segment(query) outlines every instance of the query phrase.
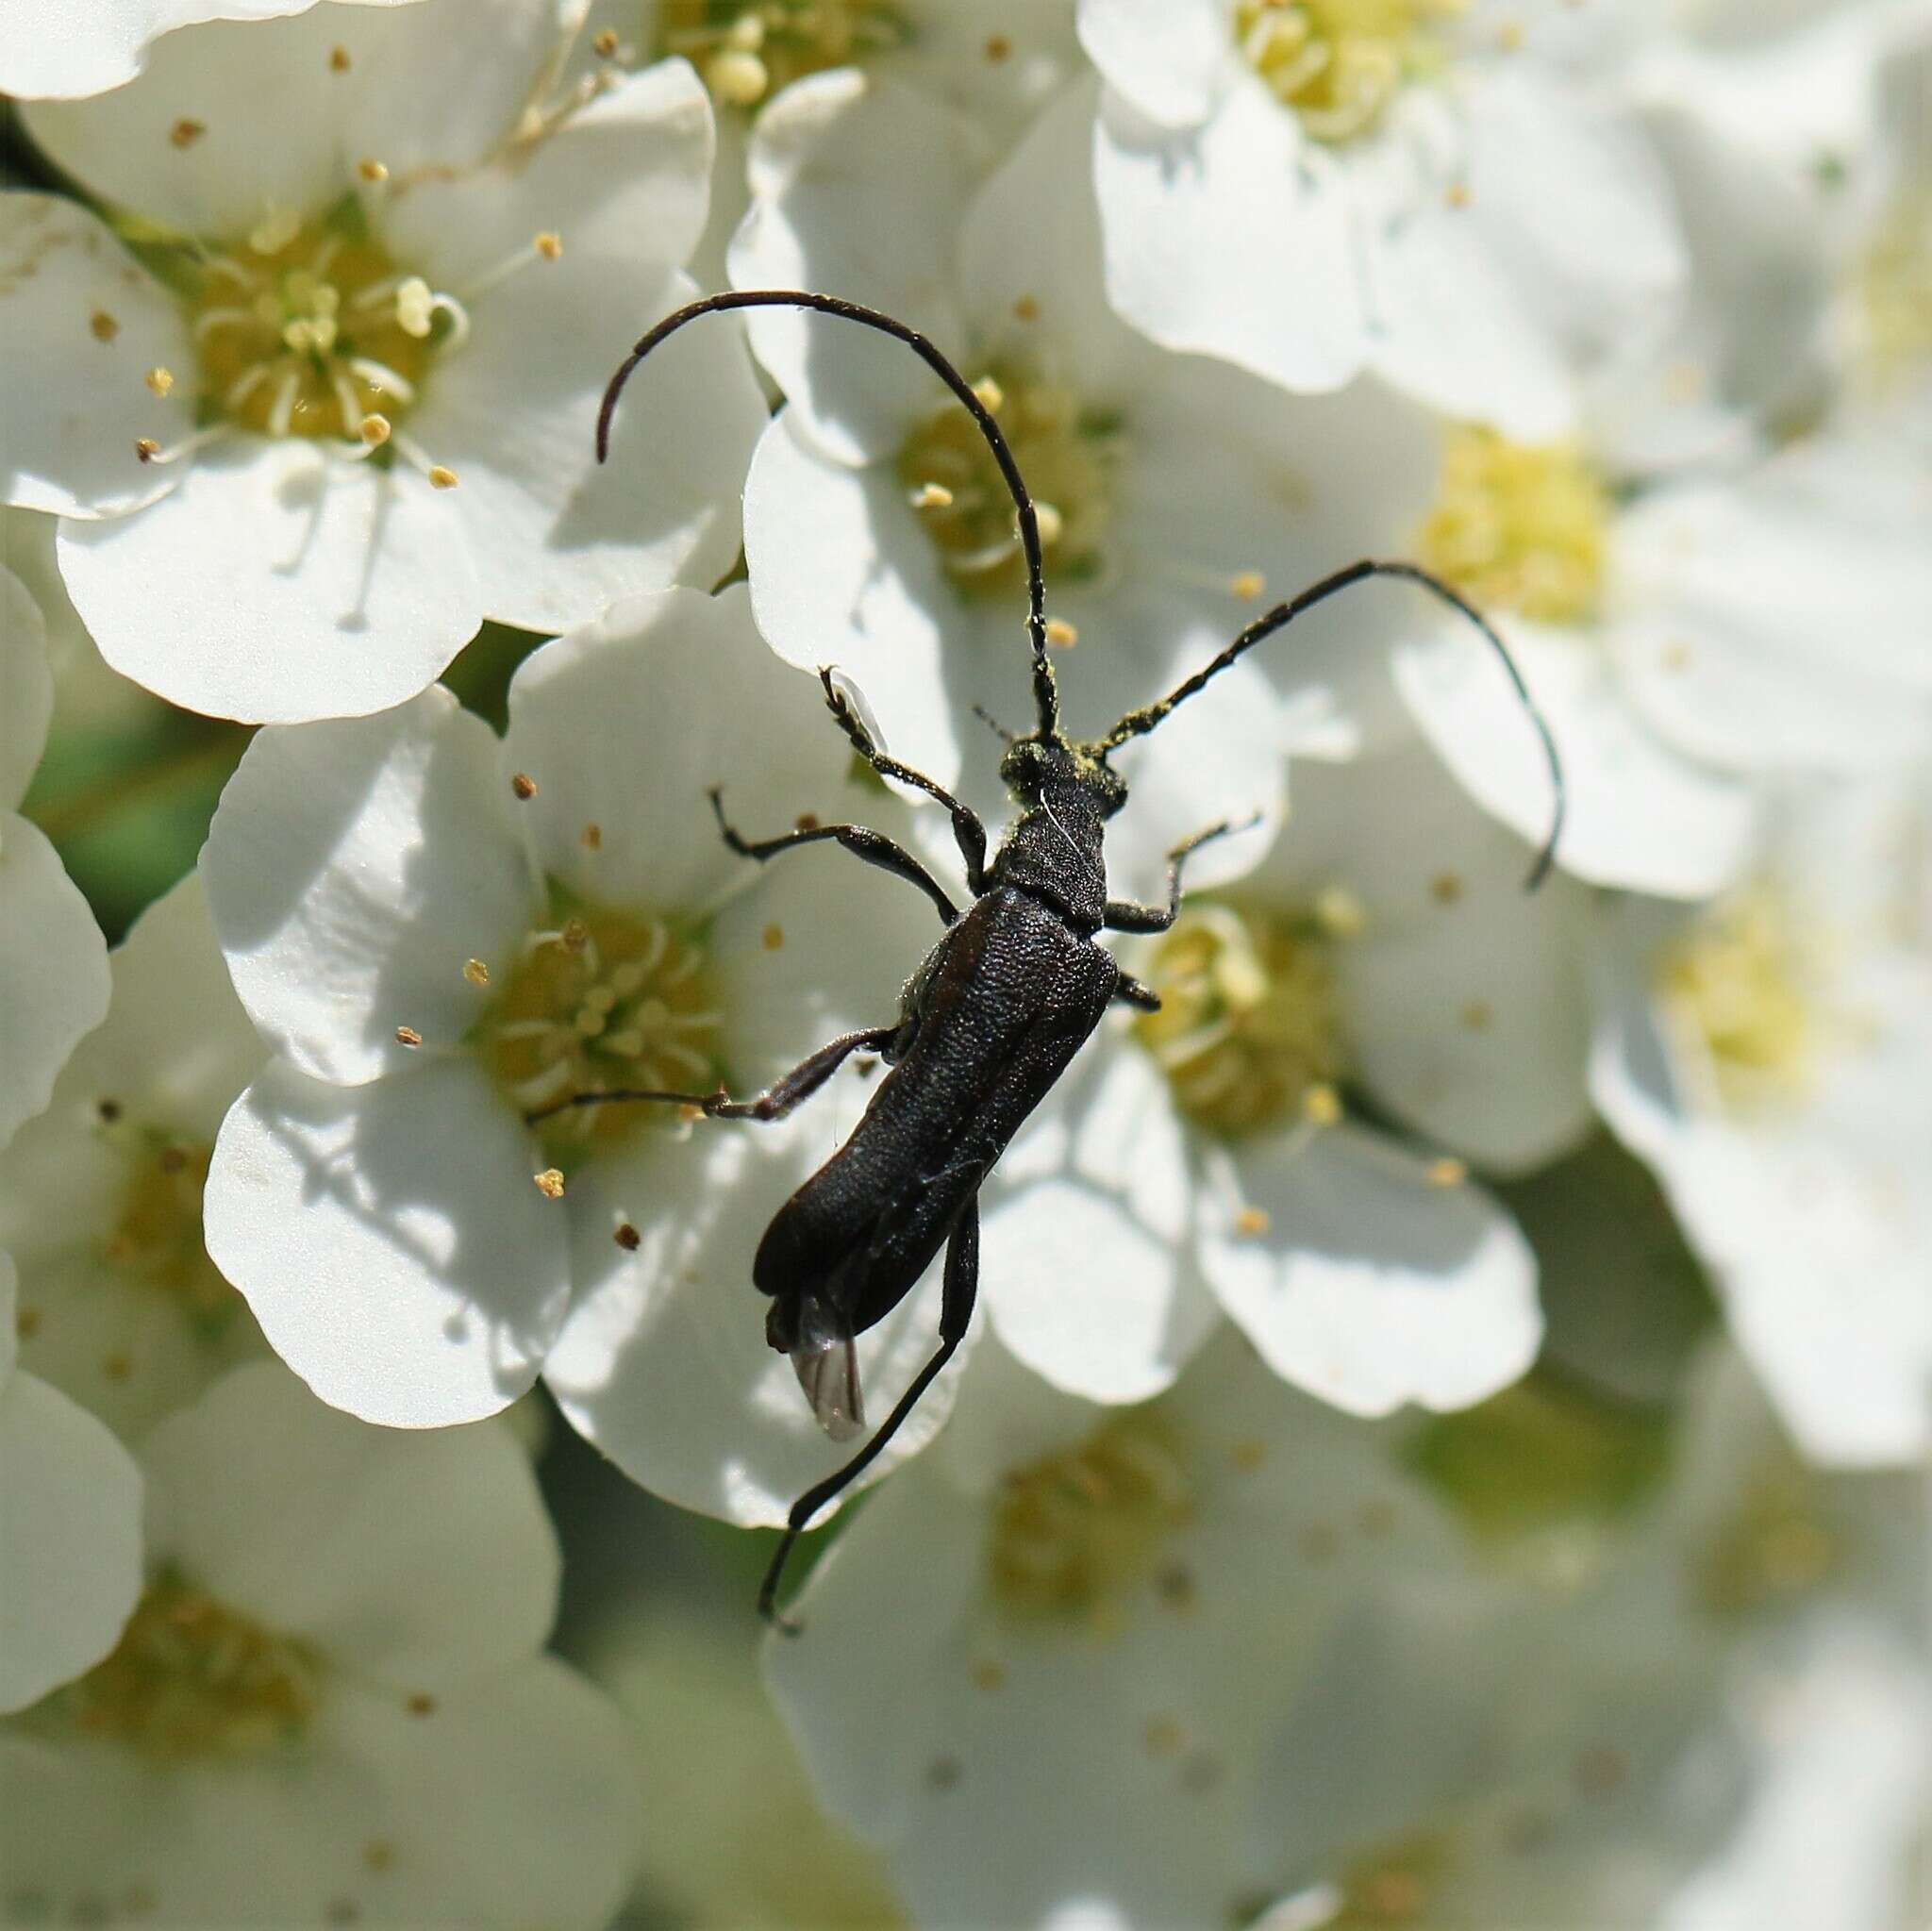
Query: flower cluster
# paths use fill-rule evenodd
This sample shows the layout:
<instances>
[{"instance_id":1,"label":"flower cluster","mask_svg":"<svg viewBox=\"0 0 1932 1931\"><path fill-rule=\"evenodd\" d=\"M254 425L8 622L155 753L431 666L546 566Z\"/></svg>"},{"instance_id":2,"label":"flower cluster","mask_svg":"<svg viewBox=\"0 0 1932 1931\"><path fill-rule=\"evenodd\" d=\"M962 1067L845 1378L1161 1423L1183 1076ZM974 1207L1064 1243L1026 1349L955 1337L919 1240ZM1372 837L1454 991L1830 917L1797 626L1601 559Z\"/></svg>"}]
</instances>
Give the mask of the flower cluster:
<instances>
[{"instance_id":1,"label":"flower cluster","mask_svg":"<svg viewBox=\"0 0 1932 1931\"><path fill-rule=\"evenodd\" d=\"M1923 1599L1932 1355L1932 19L1889 0L1673 8L1615 0L114 0L87 14L15 0L0 36L16 131L0 183L0 328L20 350L0 434L0 1924L921 1923L1133 1927L1909 1925L1926 1906L1932 1671ZM1040 841L991 878L1116 990L1072 1058L1004 1015L1053 992L986 942L976 817L998 843L1022 810ZM834 1522L755 1683L748 1567L647 1495L742 1531ZM952 394L902 341L793 305L693 321L603 398L632 341L705 292L806 290L894 316L959 375ZM1105 821L1108 930L1036 868L1074 863ZM1084 819L1040 777L1055 685ZM862 1120L893 1157L845 1160L767 1234ZM1400 564L1286 615L1285 601L1365 558Z\"/></svg>"}]
</instances>

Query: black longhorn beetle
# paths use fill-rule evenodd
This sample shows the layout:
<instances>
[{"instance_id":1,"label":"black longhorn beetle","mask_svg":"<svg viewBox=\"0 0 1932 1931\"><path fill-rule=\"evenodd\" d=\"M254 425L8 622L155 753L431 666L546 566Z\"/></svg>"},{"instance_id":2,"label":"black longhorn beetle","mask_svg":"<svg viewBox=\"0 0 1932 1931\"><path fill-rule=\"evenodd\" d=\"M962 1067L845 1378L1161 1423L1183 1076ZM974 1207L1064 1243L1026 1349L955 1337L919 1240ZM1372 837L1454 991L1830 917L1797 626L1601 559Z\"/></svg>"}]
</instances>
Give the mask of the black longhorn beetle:
<instances>
[{"instance_id":1,"label":"black longhorn beetle","mask_svg":"<svg viewBox=\"0 0 1932 1931\"><path fill-rule=\"evenodd\" d=\"M1334 573L1250 623L1218 657L1159 701L1126 714L1100 740L1079 743L1063 732L1048 645L1041 542L1035 508L993 413L932 341L891 317L841 298L795 290L718 293L672 312L641 338L608 384L596 424L600 462L620 392L641 361L673 332L705 314L767 306L797 307L862 324L912 348L972 415L1012 495L1025 564L1036 730L1008 739L999 773L1023 808L989 864L985 824L942 786L883 753L827 667L819 673L833 719L874 772L922 791L948 809L973 901L963 912L916 857L878 832L855 824L814 825L748 841L726 822L718 790L709 798L730 849L756 861L828 839L920 889L936 907L946 929L906 985L898 1019L834 1040L754 1099L627 1089L578 1094L529 1113L532 1123L575 1106L642 1101L677 1103L713 1118L774 1121L790 1114L856 1052L876 1052L891 1068L848 1140L777 1211L754 1258L754 1285L770 1297L769 1344L789 1356L818 1420L834 1440L852 1439L864 1427L854 1338L881 1321L913 1288L942 1246L946 1249L938 1347L876 1432L849 1462L798 1498L759 1590L759 1614L792 1630L774 1606L785 1560L808 1522L878 1456L958 1346L970 1322L977 1286L978 1190L1007 1145L1116 1000L1155 1011L1160 1000L1094 941L1097 932L1158 933L1176 920L1187 855L1239 827L1223 821L1171 850L1164 906L1108 899L1103 854L1104 825L1127 802L1127 785L1109 764L1112 752L1149 731L1245 652L1321 602L1371 576L1401 578L1432 592L1476 626L1500 658L1547 756L1554 791L1553 826L1526 881L1533 890L1548 872L1563 821L1564 787L1555 742L1501 637L1458 592L1411 563L1362 560Z\"/></svg>"}]
</instances>

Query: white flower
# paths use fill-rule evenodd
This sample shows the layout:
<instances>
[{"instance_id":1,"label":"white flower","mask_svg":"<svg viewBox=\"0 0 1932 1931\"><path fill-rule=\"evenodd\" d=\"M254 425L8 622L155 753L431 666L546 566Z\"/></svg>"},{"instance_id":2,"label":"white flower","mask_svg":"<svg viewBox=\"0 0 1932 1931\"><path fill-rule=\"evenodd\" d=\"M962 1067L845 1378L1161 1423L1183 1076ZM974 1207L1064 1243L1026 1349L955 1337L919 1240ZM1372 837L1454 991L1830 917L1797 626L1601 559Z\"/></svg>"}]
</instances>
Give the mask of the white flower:
<instances>
[{"instance_id":1,"label":"white flower","mask_svg":"<svg viewBox=\"0 0 1932 1931\"><path fill-rule=\"evenodd\" d=\"M87 96L119 87L138 74L153 42L175 28L212 19L267 19L304 11L316 0L142 0L142 4L90 5L51 19L37 0L0 0L0 92L21 98ZM398 0L355 0L355 4L378 5L398 4Z\"/></svg>"},{"instance_id":2,"label":"white flower","mask_svg":"<svg viewBox=\"0 0 1932 1931\"><path fill-rule=\"evenodd\" d=\"M241 999L278 1057L229 1113L215 1152L205 1208L209 1252L248 1298L272 1344L325 1400L389 1425L435 1426L496 1412L543 1374L572 1421L634 1477L682 1504L742 1522L778 1523L796 1491L842 1458L818 1432L783 1357L767 1346L750 1263L766 1222L855 1121L864 1090L848 1074L779 1125L685 1121L672 1107L576 1107L532 1127L525 1114L580 1092L629 1086L749 1096L840 1034L895 1021L901 982L939 934L930 902L829 845L758 866L725 847L706 791L750 838L786 831L798 818L892 823L886 794L850 779L851 749L826 716L814 682L779 664L755 634L741 586L712 599L686 590L634 600L535 653L517 673L504 742L439 688L379 718L263 732L226 791L203 859L210 904ZM859 1358L877 1412L936 1346L937 1280L863 1340ZM908 1452L939 1424L943 1393L898 1439Z\"/></svg>"},{"instance_id":3,"label":"white flower","mask_svg":"<svg viewBox=\"0 0 1932 1931\"><path fill-rule=\"evenodd\" d=\"M1226 1331L1160 1403L1108 1412L1049 1391L986 1342L968 1372L968 1393L944 1438L886 1488L830 1550L800 1599L801 1636L767 1644L768 1680L825 1805L886 1853L918 1923L1018 1925L1068 1920L1154 1925L1224 1923L1274 1861L1248 1826L1269 1738L1332 1630L1393 1578L1457 1563L1457 1538L1441 1512L1391 1460L1387 1433L1349 1422L1283 1387Z\"/></svg>"},{"instance_id":4,"label":"white flower","mask_svg":"<svg viewBox=\"0 0 1932 1931\"><path fill-rule=\"evenodd\" d=\"M1589 84L1627 25L1626 8L1592 7L1581 21L1561 5L1459 8L1441 0L1368 7L1352 0L1081 0L1080 37L1108 84L1093 150L1112 300L1124 317L1162 343L1223 356L1299 391L1336 389L1366 367L1441 408L1532 439L1561 432L1573 414L1573 375L1664 320L1685 270L1666 195L1642 141Z\"/></svg>"},{"instance_id":5,"label":"white flower","mask_svg":"<svg viewBox=\"0 0 1932 1931\"><path fill-rule=\"evenodd\" d=\"M708 584L729 566L739 540L733 498L764 409L736 343L698 341L624 421L608 470L596 468L591 429L601 387L637 328L692 292L679 270L703 226L712 140L708 101L688 67L673 62L560 101L543 93L559 30L547 0L426 1L392 9L321 7L293 21L195 26L167 37L140 78L97 100L28 108L34 139L92 191L142 217L141 260L76 203L26 192L0 198L5 326L39 379L11 386L0 433L15 504L60 513L59 567L79 613L114 667L188 707L260 721L369 712L421 691L488 617L543 630L588 620L615 594L682 578Z\"/></svg>"},{"instance_id":6,"label":"white flower","mask_svg":"<svg viewBox=\"0 0 1932 1931\"><path fill-rule=\"evenodd\" d=\"M161 701L108 666L74 608L58 572L56 551L58 518L40 512L0 507L0 564L18 577L38 608L45 629L47 655L52 674L55 713L63 733L103 731L149 724L165 712Z\"/></svg>"},{"instance_id":7,"label":"white flower","mask_svg":"<svg viewBox=\"0 0 1932 1931\"><path fill-rule=\"evenodd\" d=\"M92 916L43 832L15 811L40 759L53 706L53 684L41 613L13 572L0 566L0 1146L25 1121L47 1105L56 1074L77 1040L99 1022L108 1006L107 947Z\"/></svg>"},{"instance_id":8,"label":"white flower","mask_svg":"<svg viewBox=\"0 0 1932 1931\"><path fill-rule=\"evenodd\" d=\"M1509 1170L1538 1163L1574 1141L1587 1127L1587 1003L1577 950L1580 893L1562 880L1524 895L1529 851L1471 807L1422 746L1341 765L1298 765L1293 819L1257 868L1223 891L1191 895L1173 931L1123 948L1124 963L1160 994L1164 1009L1110 1024L1043 1106L987 1189L983 1274L991 1314L1008 1346L1055 1384L1097 1400L1140 1400L1167 1385L1223 1309L1242 1326L1272 1368L1307 1390L1357 1413L1384 1413L1409 1400L1447 1408L1482 1399L1524 1372L1540 1341L1534 1258L1510 1217L1469 1179L1464 1157ZM1343 1117L1344 1083L1426 1137L1423 1151Z\"/></svg>"},{"instance_id":9,"label":"white flower","mask_svg":"<svg viewBox=\"0 0 1932 1931\"><path fill-rule=\"evenodd\" d=\"M0 1155L0 1243L11 1248L21 1273L21 1335L25 1364L133 1440L168 1409L192 1399L225 1368L263 1347L248 1307L208 1258L202 1237L202 1188L221 1118L265 1056L234 994L197 879L191 875L146 910L110 958L114 990L106 1021L76 1048L55 1087L52 1102Z\"/></svg>"},{"instance_id":10,"label":"white flower","mask_svg":"<svg viewBox=\"0 0 1932 1931\"><path fill-rule=\"evenodd\" d=\"M540 1652L555 1614L559 1556L525 1459L506 1430L494 1427L411 1437L367 1427L318 1405L275 1363L243 1366L154 1431L142 1453L147 1486L148 1583L117 1648L84 1677L0 1731L0 1907L10 1919L210 1924L325 1923L604 1924L624 1894L636 1827L625 1739L615 1710L571 1672Z\"/></svg>"},{"instance_id":11,"label":"white flower","mask_svg":"<svg viewBox=\"0 0 1932 1931\"><path fill-rule=\"evenodd\" d=\"M1689 921L1636 900L1610 910L1594 951L1601 980L1591 1082L1600 1109L1620 1137L1656 1170L1693 1245L1712 1271L1740 1344L1807 1454L1839 1464L1882 1463L1922 1457L1932 1442L1932 957L1901 928L1911 885L1896 876L1911 838L1910 800L1888 784L1788 797L1778 834L1751 879Z\"/></svg>"},{"instance_id":12,"label":"white flower","mask_svg":"<svg viewBox=\"0 0 1932 1931\"><path fill-rule=\"evenodd\" d=\"M1425 414L1366 381L1342 397L1300 401L1226 364L1167 353L1134 336L1107 308L1087 153L1091 89L1078 89L1050 109L994 177L979 186L969 134L918 96L857 74L803 81L761 116L753 148L754 209L731 248L737 284L830 288L907 319L999 392L996 412L1043 515L1049 614L1068 626L1059 658L1070 729L1094 735L1200 667L1270 604L1370 550L1403 547L1434 486L1434 431ZM790 398L759 444L746 490L746 547L759 627L791 662L843 664L867 693L893 753L997 811L996 752L974 706L1011 724L1026 722L1023 579L1010 505L968 418L906 349L833 320L758 309L750 322L753 343ZM1115 886L1151 896L1168 846L1221 817L1281 819L1285 749L1347 750L1391 722L1380 686L1381 647L1399 634L1409 592L1374 585L1328 607L1204 693L1121 759L1135 801L1108 831ZM1205 848L1190 872L1197 884L1240 872L1261 847L1249 836Z\"/></svg>"},{"instance_id":13,"label":"white flower","mask_svg":"<svg viewBox=\"0 0 1932 1931\"><path fill-rule=\"evenodd\" d=\"M141 1476L131 1458L101 1423L36 1376L18 1371L16 1276L12 1259L0 1248L0 1713L23 1708L97 1662L113 1647L141 1590Z\"/></svg>"}]
</instances>

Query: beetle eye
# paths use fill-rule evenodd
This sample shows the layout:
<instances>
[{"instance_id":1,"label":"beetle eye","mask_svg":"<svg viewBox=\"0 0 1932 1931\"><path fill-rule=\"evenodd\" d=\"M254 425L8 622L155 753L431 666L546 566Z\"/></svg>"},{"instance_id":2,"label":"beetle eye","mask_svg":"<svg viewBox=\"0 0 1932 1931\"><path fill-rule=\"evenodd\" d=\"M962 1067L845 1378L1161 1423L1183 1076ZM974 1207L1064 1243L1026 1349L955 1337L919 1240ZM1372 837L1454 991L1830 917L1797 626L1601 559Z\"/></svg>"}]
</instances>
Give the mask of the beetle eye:
<instances>
[{"instance_id":1,"label":"beetle eye","mask_svg":"<svg viewBox=\"0 0 1932 1931\"><path fill-rule=\"evenodd\" d=\"M815 1417L830 1440L841 1442L856 1437L865 1427L860 1383L854 1340L849 1337L799 1344L789 1355L801 1386L812 1407Z\"/></svg>"}]
</instances>

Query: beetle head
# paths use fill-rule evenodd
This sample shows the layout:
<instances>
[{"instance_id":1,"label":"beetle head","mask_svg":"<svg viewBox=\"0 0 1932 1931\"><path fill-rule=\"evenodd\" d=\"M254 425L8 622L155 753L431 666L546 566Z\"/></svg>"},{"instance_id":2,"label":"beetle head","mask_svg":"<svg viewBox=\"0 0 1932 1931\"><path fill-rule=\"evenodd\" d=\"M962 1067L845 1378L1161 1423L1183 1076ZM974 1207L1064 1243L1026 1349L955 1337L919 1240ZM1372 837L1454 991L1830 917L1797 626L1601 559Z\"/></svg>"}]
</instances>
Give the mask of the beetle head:
<instances>
[{"instance_id":1,"label":"beetle head","mask_svg":"<svg viewBox=\"0 0 1932 1931\"><path fill-rule=\"evenodd\" d=\"M1058 735L1036 734L1013 740L1002 758L999 774L1020 802L1029 807L1075 791L1086 795L1101 819L1111 818L1128 800L1124 782L1095 748L1074 743Z\"/></svg>"}]
</instances>

